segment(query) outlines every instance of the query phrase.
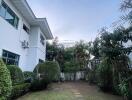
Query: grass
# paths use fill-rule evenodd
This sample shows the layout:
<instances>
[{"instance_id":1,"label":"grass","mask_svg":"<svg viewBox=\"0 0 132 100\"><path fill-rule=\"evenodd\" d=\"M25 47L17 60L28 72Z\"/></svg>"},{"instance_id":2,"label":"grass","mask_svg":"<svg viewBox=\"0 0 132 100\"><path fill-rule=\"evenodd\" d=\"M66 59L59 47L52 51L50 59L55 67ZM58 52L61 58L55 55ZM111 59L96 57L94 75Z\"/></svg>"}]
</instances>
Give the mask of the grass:
<instances>
[{"instance_id":1,"label":"grass","mask_svg":"<svg viewBox=\"0 0 132 100\"><path fill-rule=\"evenodd\" d=\"M39 92L36 92L28 94L24 96L17 100L76 100L72 93L68 91L57 91L59 92L53 91L43 91Z\"/></svg>"},{"instance_id":2,"label":"grass","mask_svg":"<svg viewBox=\"0 0 132 100\"><path fill-rule=\"evenodd\" d=\"M52 83L51 88L48 89L48 90L37 92L33 92L26 95L16 100L124 100L121 97L106 93L102 93L104 92L98 90L96 87L97 86L90 86L88 83L84 82L64 82L66 83L57 84L53 84ZM76 94L78 94L79 93L82 97L83 98L78 98Z\"/></svg>"}]
</instances>

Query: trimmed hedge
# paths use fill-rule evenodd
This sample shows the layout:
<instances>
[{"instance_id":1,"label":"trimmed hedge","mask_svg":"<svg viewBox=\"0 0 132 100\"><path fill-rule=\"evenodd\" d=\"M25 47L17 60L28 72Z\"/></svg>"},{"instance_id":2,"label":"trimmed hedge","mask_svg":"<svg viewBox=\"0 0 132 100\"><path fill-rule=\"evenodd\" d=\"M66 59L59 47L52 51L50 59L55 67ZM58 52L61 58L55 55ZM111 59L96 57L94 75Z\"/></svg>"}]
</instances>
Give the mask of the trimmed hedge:
<instances>
[{"instance_id":1,"label":"trimmed hedge","mask_svg":"<svg viewBox=\"0 0 132 100\"><path fill-rule=\"evenodd\" d=\"M59 78L60 74L60 68L58 63L53 61L46 61L46 62L39 64L38 64L34 70L35 74L36 73L38 72L40 75L40 79L44 79L45 81L45 82L49 83L55 80L59 80L60 76Z\"/></svg>"},{"instance_id":2,"label":"trimmed hedge","mask_svg":"<svg viewBox=\"0 0 132 100\"><path fill-rule=\"evenodd\" d=\"M60 68L58 63L53 61L46 61L46 62L39 64L35 67L34 72L34 74L35 72L38 77L39 75L38 79L34 80L34 81L31 86L31 90L41 90L47 88L48 84L52 82L53 81L58 81L60 77Z\"/></svg>"},{"instance_id":3,"label":"trimmed hedge","mask_svg":"<svg viewBox=\"0 0 132 100\"><path fill-rule=\"evenodd\" d=\"M12 84L11 80L10 73L6 66L2 60L1 58L0 60L0 100L8 100L6 99L10 96L12 88Z\"/></svg>"},{"instance_id":4,"label":"trimmed hedge","mask_svg":"<svg viewBox=\"0 0 132 100\"><path fill-rule=\"evenodd\" d=\"M17 66L15 65L8 65L7 68L9 69L12 81L13 85L19 84L24 82L24 78L22 70Z\"/></svg>"},{"instance_id":5,"label":"trimmed hedge","mask_svg":"<svg viewBox=\"0 0 132 100\"><path fill-rule=\"evenodd\" d=\"M31 84L30 90L32 91L36 91L46 89L48 84L44 81L46 80L43 80L35 79Z\"/></svg>"},{"instance_id":6,"label":"trimmed hedge","mask_svg":"<svg viewBox=\"0 0 132 100\"><path fill-rule=\"evenodd\" d=\"M14 100L14 99L27 93L28 91L29 93L30 84L28 83L24 83L22 84L13 86L12 92L10 98Z\"/></svg>"},{"instance_id":7,"label":"trimmed hedge","mask_svg":"<svg viewBox=\"0 0 132 100\"><path fill-rule=\"evenodd\" d=\"M28 71L24 71L26 72L23 72L25 82L27 83L31 83L35 78L35 73Z\"/></svg>"}]
</instances>

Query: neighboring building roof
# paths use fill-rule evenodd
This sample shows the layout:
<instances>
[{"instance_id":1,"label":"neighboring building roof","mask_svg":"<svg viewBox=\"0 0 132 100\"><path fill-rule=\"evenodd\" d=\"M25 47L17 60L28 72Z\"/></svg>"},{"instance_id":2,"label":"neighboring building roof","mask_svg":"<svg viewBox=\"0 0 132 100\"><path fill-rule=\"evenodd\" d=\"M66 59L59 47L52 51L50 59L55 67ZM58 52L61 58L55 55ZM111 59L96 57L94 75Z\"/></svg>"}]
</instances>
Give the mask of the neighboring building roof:
<instances>
[{"instance_id":1,"label":"neighboring building roof","mask_svg":"<svg viewBox=\"0 0 132 100\"><path fill-rule=\"evenodd\" d=\"M39 26L41 30L44 34L46 37L46 39L53 39L53 36L48 24L46 18L36 18L36 17L28 4L26 0L11 0L11 1L17 9L22 15L31 26Z\"/></svg>"}]
</instances>

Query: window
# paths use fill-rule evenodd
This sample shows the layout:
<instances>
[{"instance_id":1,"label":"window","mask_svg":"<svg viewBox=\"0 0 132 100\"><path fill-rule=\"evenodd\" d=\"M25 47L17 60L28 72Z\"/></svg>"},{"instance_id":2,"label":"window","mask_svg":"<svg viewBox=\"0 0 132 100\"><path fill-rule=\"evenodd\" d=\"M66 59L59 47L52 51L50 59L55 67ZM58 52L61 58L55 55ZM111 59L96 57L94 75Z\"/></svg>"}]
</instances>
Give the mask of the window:
<instances>
[{"instance_id":1,"label":"window","mask_svg":"<svg viewBox=\"0 0 132 100\"><path fill-rule=\"evenodd\" d=\"M19 55L15 54L5 50L3 50L3 52L2 56L3 60L5 63L5 64L10 65L18 65L19 63Z\"/></svg>"},{"instance_id":2,"label":"window","mask_svg":"<svg viewBox=\"0 0 132 100\"><path fill-rule=\"evenodd\" d=\"M18 28L19 19L15 13L8 7L6 3L2 1L0 8L0 16L4 18L4 19L16 28Z\"/></svg>"},{"instance_id":3,"label":"window","mask_svg":"<svg viewBox=\"0 0 132 100\"><path fill-rule=\"evenodd\" d=\"M44 44L45 40L42 34L40 36L40 41L43 46L45 43Z\"/></svg>"},{"instance_id":4,"label":"window","mask_svg":"<svg viewBox=\"0 0 132 100\"><path fill-rule=\"evenodd\" d=\"M0 16L2 16L4 18L6 14L6 5L3 3L1 3L0 8Z\"/></svg>"},{"instance_id":5,"label":"window","mask_svg":"<svg viewBox=\"0 0 132 100\"><path fill-rule=\"evenodd\" d=\"M28 33L29 33L29 29L24 23L23 25L23 29Z\"/></svg>"}]
</instances>

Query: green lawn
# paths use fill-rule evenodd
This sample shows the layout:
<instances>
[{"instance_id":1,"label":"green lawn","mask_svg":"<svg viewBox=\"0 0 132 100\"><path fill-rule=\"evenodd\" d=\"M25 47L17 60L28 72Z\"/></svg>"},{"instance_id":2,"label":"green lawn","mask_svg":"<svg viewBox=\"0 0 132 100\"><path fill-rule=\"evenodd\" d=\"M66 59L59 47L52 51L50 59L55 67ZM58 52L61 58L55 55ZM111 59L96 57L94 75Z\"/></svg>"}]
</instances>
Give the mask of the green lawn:
<instances>
[{"instance_id":1,"label":"green lawn","mask_svg":"<svg viewBox=\"0 0 132 100\"><path fill-rule=\"evenodd\" d=\"M124 100L121 97L106 93L104 93L98 90L99 89L95 86L90 86L88 83L84 82L65 82L67 83L57 84L52 84L50 88L50 89L44 91L29 93L22 97L16 100Z\"/></svg>"},{"instance_id":2,"label":"green lawn","mask_svg":"<svg viewBox=\"0 0 132 100\"><path fill-rule=\"evenodd\" d=\"M59 92L53 91L43 91L39 92L36 92L28 94L17 100L76 100L72 93L68 91L57 91Z\"/></svg>"}]
</instances>

